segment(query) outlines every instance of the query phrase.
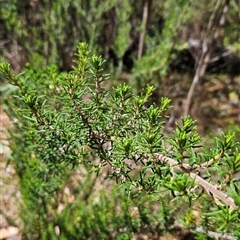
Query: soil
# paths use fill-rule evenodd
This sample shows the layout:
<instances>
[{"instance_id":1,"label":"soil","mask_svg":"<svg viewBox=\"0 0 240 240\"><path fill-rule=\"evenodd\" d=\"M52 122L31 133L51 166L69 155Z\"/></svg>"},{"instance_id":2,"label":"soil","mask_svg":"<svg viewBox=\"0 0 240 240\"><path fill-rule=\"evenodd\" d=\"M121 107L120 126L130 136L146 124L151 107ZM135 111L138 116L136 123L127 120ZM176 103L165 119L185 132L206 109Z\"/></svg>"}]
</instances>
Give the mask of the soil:
<instances>
[{"instance_id":1,"label":"soil","mask_svg":"<svg viewBox=\"0 0 240 240\"><path fill-rule=\"evenodd\" d=\"M15 173L14 169L9 160L11 155L11 152L9 147L9 143L7 135L7 130L11 125L8 117L4 111L2 107L0 107L0 239L5 239L20 240L21 238L19 232L19 228L21 225L20 220L18 216L18 208L20 200L20 193L18 183L18 179Z\"/></svg>"}]
</instances>

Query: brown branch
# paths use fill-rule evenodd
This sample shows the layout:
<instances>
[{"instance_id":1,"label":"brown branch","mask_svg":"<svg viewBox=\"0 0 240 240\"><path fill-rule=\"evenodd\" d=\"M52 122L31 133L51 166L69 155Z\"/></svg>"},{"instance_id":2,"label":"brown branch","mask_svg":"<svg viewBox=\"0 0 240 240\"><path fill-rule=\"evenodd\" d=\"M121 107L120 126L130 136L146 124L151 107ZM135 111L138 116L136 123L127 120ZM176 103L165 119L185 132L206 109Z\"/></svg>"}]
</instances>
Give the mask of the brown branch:
<instances>
[{"instance_id":1,"label":"brown branch","mask_svg":"<svg viewBox=\"0 0 240 240\"><path fill-rule=\"evenodd\" d=\"M214 239L218 239L231 240L236 240L238 239L234 236L227 233L220 233L208 230L206 230L201 227L197 227L194 231L206 234L211 237L214 237ZM182 224L178 222L177 222L173 225L176 227L183 229L185 226Z\"/></svg>"},{"instance_id":2,"label":"brown branch","mask_svg":"<svg viewBox=\"0 0 240 240\"><path fill-rule=\"evenodd\" d=\"M148 14L149 10L150 0L145 0L144 4L143 13L142 25L142 29L139 40L138 57L138 59L141 59L143 53L144 41L146 30L148 18Z\"/></svg>"},{"instance_id":3,"label":"brown branch","mask_svg":"<svg viewBox=\"0 0 240 240\"><path fill-rule=\"evenodd\" d=\"M229 5L229 1L231 0L226 0L222 11L221 16L216 29L213 35L213 37L210 36L214 23L214 21L217 17L217 13L220 11L223 0L218 0L214 10L210 18L208 25L206 34L203 42L202 51L200 58L200 59L197 63L197 68L190 88L188 93L187 98L184 114L186 117L189 113L190 107L195 90L196 87L205 73L208 63L210 59L213 48L212 47L216 42L216 41L219 37L221 28L224 24L226 19L226 15L228 11Z\"/></svg>"},{"instance_id":4,"label":"brown branch","mask_svg":"<svg viewBox=\"0 0 240 240\"><path fill-rule=\"evenodd\" d=\"M194 179L196 183L198 183L207 193L215 198L222 200L224 203L228 205L232 208L236 207L236 205L233 199L226 194L221 191L211 184L196 174L197 173L192 172L191 166L187 164L182 164L180 165L177 161L162 154L154 154L154 158L160 161L162 161L168 163L171 167L171 168L180 170L185 173L188 173L191 179Z\"/></svg>"},{"instance_id":5,"label":"brown branch","mask_svg":"<svg viewBox=\"0 0 240 240\"><path fill-rule=\"evenodd\" d=\"M198 165L196 169L208 167L210 166L217 161L222 157L224 152L222 150L221 152L206 162L202 163L203 164Z\"/></svg>"},{"instance_id":6,"label":"brown branch","mask_svg":"<svg viewBox=\"0 0 240 240\"><path fill-rule=\"evenodd\" d=\"M201 227L199 227L195 229L197 230L195 231L203 233L215 238L216 239L232 240L237 240L237 238L236 237L226 233L220 233L208 230L208 231L205 230Z\"/></svg>"}]
</instances>

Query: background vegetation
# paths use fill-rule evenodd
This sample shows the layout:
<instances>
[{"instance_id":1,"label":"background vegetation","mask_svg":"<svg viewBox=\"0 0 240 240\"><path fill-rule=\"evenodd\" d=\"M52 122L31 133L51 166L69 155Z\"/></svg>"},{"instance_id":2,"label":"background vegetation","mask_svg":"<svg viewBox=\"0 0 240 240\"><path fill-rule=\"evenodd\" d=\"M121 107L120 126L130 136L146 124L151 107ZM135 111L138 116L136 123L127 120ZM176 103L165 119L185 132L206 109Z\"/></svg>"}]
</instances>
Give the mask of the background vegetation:
<instances>
[{"instance_id":1,"label":"background vegetation","mask_svg":"<svg viewBox=\"0 0 240 240\"><path fill-rule=\"evenodd\" d=\"M0 2L0 60L10 62L11 71L2 63L0 76L1 84L2 107L8 113L12 126L10 136L11 155L8 159L15 169L21 194L20 211L21 225L5 213L11 224L21 228L22 239L140 239L146 237L155 240L167 234L172 234L180 239L204 239L222 237L236 240L239 236L239 179L239 162L240 118L239 36L239 3L235 1L183 1L169 0L160 2L155 0L135 1L94 0L86 1L13 0ZM197 67L188 68L182 60L187 58L188 40L192 38L204 41L212 14L218 3L220 11L215 17L211 33L217 29L224 5L229 5L225 23L213 45L230 50L233 57L224 58L224 64L217 63L215 73L205 73L195 90L189 114L197 121L198 131L204 140L197 133L191 120L182 121L187 96ZM222 156L204 173L207 180L222 187L224 192L233 198L238 206L233 212L225 202L219 203L200 190L191 196L193 184L183 173L172 174L169 165L152 166L150 162L146 164L141 163L142 171L132 172L131 165L122 163L122 159L128 158L137 163L136 154L148 154L163 153L167 156L195 167L216 156L222 149ZM192 143L184 142L183 133L189 123ZM108 149L109 136L114 136L114 148ZM211 136L205 137L209 132L222 138L216 142ZM171 98L173 108L168 108L168 100L163 97ZM235 132L235 136L221 134L228 131ZM79 42L86 42L89 48L84 48ZM173 147L169 152L163 142ZM105 63L95 55L108 59ZM76 103L76 99L83 99L83 103ZM175 121L180 125L175 132ZM97 138L106 139L100 144ZM202 144L203 150L194 146ZM79 107L84 111L83 115L78 111ZM143 122L134 121L135 117ZM222 57L221 50L217 57ZM96 87L98 82L102 88ZM134 115L139 111L138 118ZM97 136L92 133L102 134Z\"/></svg>"}]
</instances>

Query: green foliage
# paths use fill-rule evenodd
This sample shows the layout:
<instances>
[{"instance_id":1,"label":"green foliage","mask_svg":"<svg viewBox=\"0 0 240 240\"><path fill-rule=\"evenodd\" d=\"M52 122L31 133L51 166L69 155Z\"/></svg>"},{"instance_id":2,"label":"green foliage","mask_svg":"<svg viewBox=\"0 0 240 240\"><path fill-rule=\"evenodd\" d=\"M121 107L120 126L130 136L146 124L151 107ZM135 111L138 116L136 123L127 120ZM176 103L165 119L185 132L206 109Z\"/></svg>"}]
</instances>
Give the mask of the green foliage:
<instances>
[{"instance_id":1,"label":"green foliage","mask_svg":"<svg viewBox=\"0 0 240 240\"><path fill-rule=\"evenodd\" d=\"M140 60L136 61L136 65L133 71L132 83L137 83L137 86L133 84L139 91L148 83L153 85L157 87L162 84L158 81L153 81L153 79L158 79L166 75L168 68L169 61L171 57L171 52L174 46L181 44L177 38L183 27L186 22L189 21L192 16L193 12L189 12L190 8L191 1L166 1L160 5L157 1L153 3L155 11L151 14L157 14L158 11L163 13L164 20L164 26L162 30L158 29L158 31L152 36L146 36L146 53ZM174 4L174 11L171 11L172 8ZM150 17L156 17L155 15ZM159 85L156 83L159 82Z\"/></svg>"},{"instance_id":2,"label":"green foliage","mask_svg":"<svg viewBox=\"0 0 240 240\"><path fill-rule=\"evenodd\" d=\"M104 50L97 44L105 44L99 40L104 31L104 26L102 18L103 14L116 5L116 2L112 0L103 1L94 0L87 3L73 0L69 1L58 0L54 1L45 0L32 2L24 1L19 2L14 0L10 3L5 1L0 2L0 12L2 24L6 36L0 36L5 41L13 41L18 45L22 47L27 54L27 59L30 64L32 69L37 69L50 64L55 64L59 67L71 64L71 55L80 39L88 42L92 50L99 53ZM4 55L7 54L3 49Z\"/></svg>"},{"instance_id":3,"label":"green foliage","mask_svg":"<svg viewBox=\"0 0 240 240\"><path fill-rule=\"evenodd\" d=\"M147 196L143 196L139 201L135 201L131 200L124 195L124 191L120 191L116 188L108 193L112 198L107 197L102 191L100 194L98 203L94 203L94 199L88 199L88 203L79 198L72 204L68 204L61 214L57 217L55 225L59 226L60 232L58 239L107 239L111 238L118 239L131 239L134 234L140 233L146 230L158 232L160 234L165 228L156 224L156 221L161 221L163 216L168 217L158 210L156 216L151 216L151 204L156 203ZM71 222L67 221L70 217Z\"/></svg>"},{"instance_id":4,"label":"green foliage","mask_svg":"<svg viewBox=\"0 0 240 240\"><path fill-rule=\"evenodd\" d=\"M195 123L190 117L184 117L176 129L173 138L164 133L166 114L170 100L162 97L160 105L153 104L145 107L155 88L148 85L138 95L134 95L131 88L124 83L112 88L108 88L107 80L110 76L103 71L104 60L90 52L86 43L78 44L76 67L69 73L58 73L57 67L51 66L36 72L29 67L24 72L17 76L11 73L9 63L0 63L0 74L18 89L8 97L8 111L10 116L17 119L14 124L15 130L11 133L13 162L19 178L23 200L22 217L25 223L23 232L27 239L105 239L110 237L118 239L129 239L136 233L147 231L155 231L160 235L174 230L176 221L195 231L199 224L208 234L208 230L217 231L235 236L239 236L239 180L236 176L239 172L239 143L235 142L233 134L223 134L221 139L216 139L216 147L210 150L201 145L201 139L196 130ZM76 174L78 170L85 175L77 183L70 195L74 198L74 202L64 201L63 210L59 212L60 200L72 175ZM102 192L96 191L94 196L94 187L98 180L91 177L96 174L101 178L117 182L121 188ZM191 212L196 209L204 221L196 222ZM133 214L136 207L137 215ZM212 187L217 184L218 188Z\"/></svg>"},{"instance_id":5,"label":"green foliage","mask_svg":"<svg viewBox=\"0 0 240 240\"><path fill-rule=\"evenodd\" d=\"M22 201L21 217L24 223L23 235L27 239L131 239L135 234L146 233L155 233L159 236L167 232L175 232L177 223L197 234L196 239L207 239L210 231L230 234L239 239L239 187L240 156L239 151L239 127L232 128L236 135L224 133L220 139L216 139L210 149L209 144L204 144L197 131L194 121L188 117L182 118L182 123L178 124L173 136L166 135L164 131L166 112L171 100L159 97L159 104L150 104L155 88L161 86L161 79L166 74L172 48L181 46L186 40L179 36L184 26L193 24L199 18L208 18L214 7L214 2L180 1L170 0L161 2L153 0L149 18L149 29L144 29L142 22L143 1L121 0L65 1L61 0L51 1L14 1L0 1L0 42L1 60L13 52L8 45L13 43L15 53L20 45L27 53L27 64L24 72L17 76L12 73L8 64L1 62L1 94L6 100L6 109L14 124L11 134L12 161L19 178ZM132 41L137 41L141 32L145 32L144 56L137 60L134 52L132 57L135 65L131 79L131 87L126 84L120 84L111 89L110 76L104 72L104 59L93 54L104 54L111 47L121 58ZM236 42L239 25L236 17L238 9L232 1L225 30L224 44L230 44L237 50ZM205 180L233 200L234 208L204 187L199 187L198 176ZM89 49L86 44L78 45L77 59L74 70L68 73L59 73L58 69L67 65L72 52L79 40L88 42ZM110 183L110 189L99 191L99 185L107 179ZM81 175L72 187L70 178ZM70 189L69 199L75 200L66 200L66 189ZM158 22L161 16L165 23L159 27ZM119 189L112 183L113 179L120 185ZM204 234L197 231L199 226L203 228ZM194 212L198 212L200 220L195 218ZM189 177L191 173L196 174L194 178ZM121 64L118 70L116 75L121 72ZM16 59L14 55L9 58ZM206 28L206 24L200 27Z\"/></svg>"}]
</instances>

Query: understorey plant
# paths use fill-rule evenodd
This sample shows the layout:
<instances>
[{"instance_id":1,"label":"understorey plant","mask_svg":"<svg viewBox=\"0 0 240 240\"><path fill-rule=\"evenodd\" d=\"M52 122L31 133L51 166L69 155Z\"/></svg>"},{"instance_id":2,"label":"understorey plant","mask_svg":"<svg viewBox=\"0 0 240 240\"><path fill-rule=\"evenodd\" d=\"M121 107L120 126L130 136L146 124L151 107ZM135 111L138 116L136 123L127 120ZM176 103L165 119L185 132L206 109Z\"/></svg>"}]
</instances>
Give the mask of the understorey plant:
<instances>
[{"instance_id":1,"label":"understorey plant","mask_svg":"<svg viewBox=\"0 0 240 240\"><path fill-rule=\"evenodd\" d=\"M124 216L137 220L141 216L158 221L157 213L166 211L165 218L156 224L165 226L164 231L169 232L174 228L186 228L195 233L197 239L207 239L207 237L229 239L238 239L240 235L240 208L239 182L240 162L239 143L235 141L234 134L222 134L222 138L216 138L215 147L210 149L202 144L202 139L197 132L195 121L188 116L182 118L182 122L176 125L176 129L169 135L164 132L165 120L169 117L164 114L169 107L170 99L162 98L160 104L149 103L149 99L155 88L148 85L139 95L134 95L132 89L126 84L120 84L115 87L111 87L110 76L103 71L104 60L100 56L92 55L86 43L79 43L77 54L78 59L75 64L74 70L68 73L59 73L55 67L50 67L45 71L34 72L28 65L26 70L17 76L12 73L9 64L1 62L0 69L2 77L18 88L8 97L7 110L13 121L14 127L11 132L11 143L13 162L19 177L23 201L26 208L25 214L25 225L28 220L26 216L32 216L31 228L35 229L34 233L27 232L29 239L41 232L43 233L34 239L65 239L62 234L66 230L63 222L59 222L62 218L60 213L53 214L54 208L49 208L51 202L57 204L60 191L66 183L71 172L79 171L100 177L104 175L105 181L116 181L126 198L139 203L144 199L150 201L154 200L155 205L147 209L138 204L138 214L125 215L131 210L127 208ZM75 223L79 221L79 228L85 224L77 214L73 214L68 221L72 222L71 232L73 235ZM85 239L90 236L82 230L81 236L67 235L78 239ZM142 225L137 223L131 229L132 233L137 232ZM124 227L112 235L117 238L118 234L123 233L129 226ZM27 214L28 209L35 209L35 217L33 212ZM105 207L102 214L110 215ZM49 222L55 222L50 230ZM125 235L125 239L131 239L131 235ZM74 210L79 205L74 204ZM33 220L38 215L38 221ZM100 228L97 234L102 232Z\"/></svg>"}]
</instances>

